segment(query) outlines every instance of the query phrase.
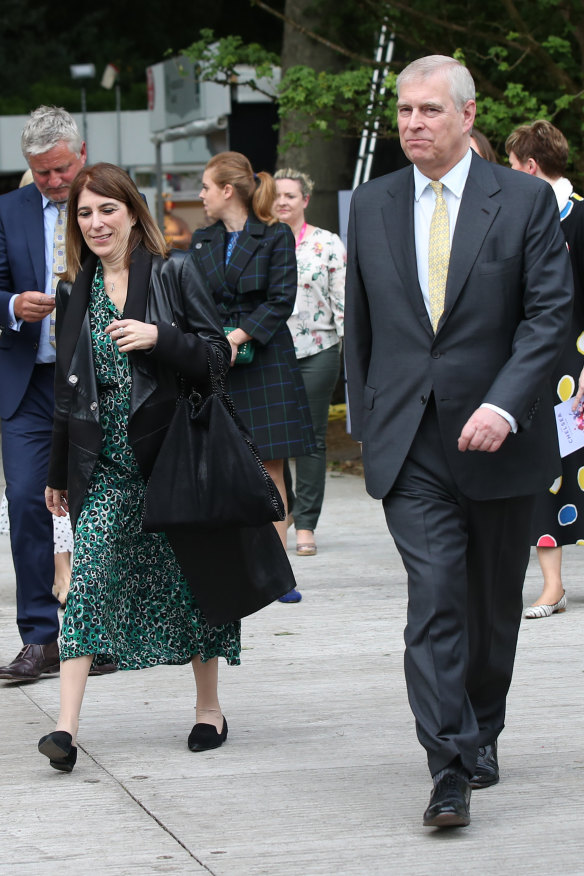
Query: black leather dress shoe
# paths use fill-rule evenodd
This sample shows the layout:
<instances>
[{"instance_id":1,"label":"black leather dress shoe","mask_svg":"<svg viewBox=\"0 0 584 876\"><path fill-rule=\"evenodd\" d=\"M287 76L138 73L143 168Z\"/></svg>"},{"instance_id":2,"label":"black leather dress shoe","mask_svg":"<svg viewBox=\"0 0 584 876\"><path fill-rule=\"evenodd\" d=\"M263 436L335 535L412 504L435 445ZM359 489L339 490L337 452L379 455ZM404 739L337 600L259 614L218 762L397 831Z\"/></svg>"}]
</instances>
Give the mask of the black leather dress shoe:
<instances>
[{"instance_id":1,"label":"black leather dress shoe","mask_svg":"<svg viewBox=\"0 0 584 876\"><path fill-rule=\"evenodd\" d=\"M440 828L466 826L470 823L470 813L469 809L471 790L468 780L457 772L447 772L437 783L432 792L428 806L423 817L423 826Z\"/></svg>"},{"instance_id":2,"label":"black leather dress shoe","mask_svg":"<svg viewBox=\"0 0 584 876\"><path fill-rule=\"evenodd\" d=\"M13 661L5 667L0 667L0 679L19 681L35 680L43 676L53 676L58 674L60 666L59 659L58 643L55 641L44 645L29 644L25 645Z\"/></svg>"},{"instance_id":3,"label":"black leather dress shoe","mask_svg":"<svg viewBox=\"0 0 584 876\"><path fill-rule=\"evenodd\" d=\"M220 747L227 737L228 729L225 717L223 717L223 723L221 733L212 725L204 723L198 723L194 725L188 738L188 746L191 751L199 752Z\"/></svg>"},{"instance_id":4,"label":"black leather dress shoe","mask_svg":"<svg viewBox=\"0 0 584 876\"><path fill-rule=\"evenodd\" d=\"M479 752L475 771L470 781L471 789L477 789L486 788L499 782L499 769L497 753L497 743L496 741L491 744L479 747Z\"/></svg>"}]
</instances>

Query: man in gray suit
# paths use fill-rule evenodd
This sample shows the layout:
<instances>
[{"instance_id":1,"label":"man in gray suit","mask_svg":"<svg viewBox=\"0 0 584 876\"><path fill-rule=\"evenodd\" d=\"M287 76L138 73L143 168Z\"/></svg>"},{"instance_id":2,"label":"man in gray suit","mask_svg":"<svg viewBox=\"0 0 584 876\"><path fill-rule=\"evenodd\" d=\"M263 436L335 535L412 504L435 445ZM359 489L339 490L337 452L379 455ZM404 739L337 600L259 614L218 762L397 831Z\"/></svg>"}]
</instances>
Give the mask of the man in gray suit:
<instances>
[{"instance_id":1,"label":"man in gray suit","mask_svg":"<svg viewBox=\"0 0 584 876\"><path fill-rule=\"evenodd\" d=\"M414 165L360 186L353 195L349 225L346 314L346 363L353 438L362 440L366 485L371 495L382 500L388 525L408 573L408 612L405 640L406 682L419 740L425 748L434 785L423 823L431 827L464 826L470 822L470 790L498 782L497 738L502 730L522 608L522 587L529 556L530 520L534 494L546 489L559 471L558 446L548 376L566 338L573 294L570 266L552 189L543 182L485 161L470 150L470 137L476 109L474 83L468 70L452 58L432 55L409 64L398 78L398 123L402 148Z\"/></svg>"}]
</instances>

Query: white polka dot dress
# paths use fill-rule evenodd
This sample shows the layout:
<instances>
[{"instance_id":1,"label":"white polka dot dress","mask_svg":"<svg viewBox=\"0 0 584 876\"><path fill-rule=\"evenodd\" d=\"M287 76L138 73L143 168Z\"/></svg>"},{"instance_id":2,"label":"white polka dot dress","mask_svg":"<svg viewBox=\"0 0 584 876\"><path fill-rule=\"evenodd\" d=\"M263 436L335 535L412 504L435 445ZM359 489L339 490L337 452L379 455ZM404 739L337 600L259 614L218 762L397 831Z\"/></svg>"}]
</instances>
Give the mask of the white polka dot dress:
<instances>
[{"instance_id":1,"label":"white polka dot dress","mask_svg":"<svg viewBox=\"0 0 584 876\"><path fill-rule=\"evenodd\" d=\"M72 552L73 548L73 538L69 515L65 517L53 517L54 545L54 549L55 553L66 552ZM9 535L8 503L4 494L0 503L0 535Z\"/></svg>"}]
</instances>

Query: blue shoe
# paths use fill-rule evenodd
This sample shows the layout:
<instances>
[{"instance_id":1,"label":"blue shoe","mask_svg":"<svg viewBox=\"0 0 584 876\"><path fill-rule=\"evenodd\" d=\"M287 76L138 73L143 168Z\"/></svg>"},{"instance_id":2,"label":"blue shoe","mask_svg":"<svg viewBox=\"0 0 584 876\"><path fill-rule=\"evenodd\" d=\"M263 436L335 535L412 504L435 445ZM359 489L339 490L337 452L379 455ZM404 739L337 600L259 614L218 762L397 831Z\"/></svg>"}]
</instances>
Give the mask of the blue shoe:
<instances>
[{"instance_id":1,"label":"blue shoe","mask_svg":"<svg viewBox=\"0 0 584 876\"><path fill-rule=\"evenodd\" d=\"M286 603L297 603L302 600L302 596L300 592L295 588L286 594L278 599L279 602Z\"/></svg>"}]
</instances>

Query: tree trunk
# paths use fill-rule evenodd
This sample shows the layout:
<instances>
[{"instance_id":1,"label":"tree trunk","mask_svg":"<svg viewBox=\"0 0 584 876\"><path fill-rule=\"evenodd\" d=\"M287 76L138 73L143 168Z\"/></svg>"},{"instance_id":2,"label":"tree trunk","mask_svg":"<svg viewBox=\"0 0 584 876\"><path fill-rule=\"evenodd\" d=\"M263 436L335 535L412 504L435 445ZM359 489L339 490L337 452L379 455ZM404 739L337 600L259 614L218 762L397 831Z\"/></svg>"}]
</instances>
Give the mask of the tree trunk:
<instances>
[{"instance_id":1,"label":"tree trunk","mask_svg":"<svg viewBox=\"0 0 584 876\"><path fill-rule=\"evenodd\" d=\"M279 136L280 146L278 168L291 167L307 173L315 181L315 191L307 212L307 218L313 224L338 233L339 226L338 205L338 190L351 188L356 149L355 141L348 139L337 139L327 140L322 137L313 137L305 147L284 148L283 143L287 132L297 130L302 122L289 117L281 121ZM282 71L297 65L306 65L318 70L341 70L347 61L322 45L311 40L287 23L284 29L282 57ZM314 5L314 0L286 0L285 12L286 16L312 29L319 23L309 11Z\"/></svg>"}]
</instances>

